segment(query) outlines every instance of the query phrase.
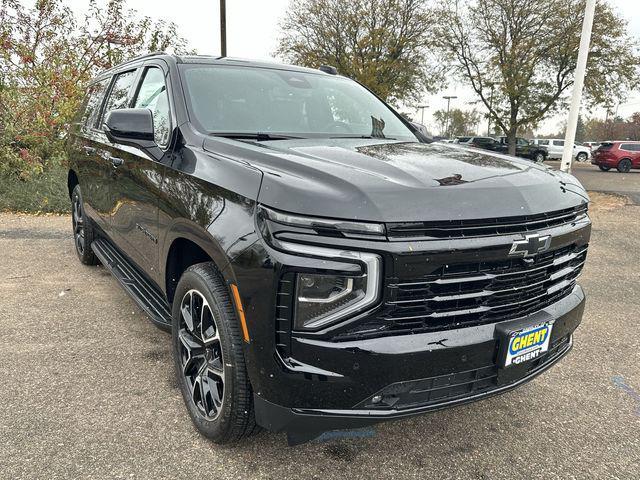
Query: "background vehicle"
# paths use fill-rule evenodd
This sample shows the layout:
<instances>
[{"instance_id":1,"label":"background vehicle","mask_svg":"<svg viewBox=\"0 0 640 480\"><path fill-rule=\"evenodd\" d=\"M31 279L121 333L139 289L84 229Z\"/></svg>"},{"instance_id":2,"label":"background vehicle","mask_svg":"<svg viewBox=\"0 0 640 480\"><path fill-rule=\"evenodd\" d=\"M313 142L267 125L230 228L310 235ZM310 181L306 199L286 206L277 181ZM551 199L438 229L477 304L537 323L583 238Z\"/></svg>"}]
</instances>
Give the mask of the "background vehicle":
<instances>
[{"instance_id":1,"label":"background vehicle","mask_svg":"<svg viewBox=\"0 0 640 480\"><path fill-rule=\"evenodd\" d=\"M548 156L548 152L545 147L533 144L524 138L518 137L516 140L516 156L528 159L540 163L544 162ZM499 137L495 139L495 143L483 145L483 148L502 153L507 154L509 150L507 137Z\"/></svg>"},{"instance_id":2,"label":"background vehicle","mask_svg":"<svg viewBox=\"0 0 640 480\"><path fill-rule=\"evenodd\" d=\"M491 147L495 144L496 140L492 137L459 137L458 141L455 143L467 145L479 148L491 149Z\"/></svg>"},{"instance_id":3,"label":"background vehicle","mask_svg":"<svg viewBox=\"0 0 640 480\"><path fill-rule=\"evenodd\" d=\"M632 169L636 169L640 168L640 142L634 142L615 141L611 142L603 142L595 152L591 163L598 166L602 171L608 171L612 168L616 168L620 173L627 173Z\"/></svg>"},{"instance_id":4,"label":"background vehicle","mask_svg":"<svg viewBox=\"0 0 640 480\"><path fill-rule=\"evenodd\" d=\"M602 142L594 142L588 141L590 142L583 142L582 145L589 148L593 154L594 151L600 146Z\"/></svg>"},{"instance_id":5,"label":"background vehicle","mask_svg":"<svg viewBox=\"0 0 640 480\"><path fill-rule=\"evenodd\" d=\"M102 263L158 326L171 331L176 376L188 413L199 432L218 443L234 443L261 428L287 432L291 444L306 441L327 430L359 427L481 399L517 387L548 369L570 352L586 299L577 281L586 259L591 228L586 193L576 179L521 160L427 141L409 122L359 84L330 72L226 58L154 55L135 59L103 73L92 82L83 111L70 132L68 189L73 203L72 221L77 254L83 264ZM569 178L572 189L560 188Z\"/></svg>"},{"instance_id":6,"label":"background vehicle","mask_svg":"<svg viewBox=\"0 0 640 480\"><path fill-rule=\"evenodd\" d=\"M562 139L533 139L532 144L543 146L547 148L549 153L548 156L551 159L561 159L563 155L565 141ZM588 161L591 156L591 148L584 146L575 144L573 150L573 158L580 162Z\"/></svg>"}]
</instances>

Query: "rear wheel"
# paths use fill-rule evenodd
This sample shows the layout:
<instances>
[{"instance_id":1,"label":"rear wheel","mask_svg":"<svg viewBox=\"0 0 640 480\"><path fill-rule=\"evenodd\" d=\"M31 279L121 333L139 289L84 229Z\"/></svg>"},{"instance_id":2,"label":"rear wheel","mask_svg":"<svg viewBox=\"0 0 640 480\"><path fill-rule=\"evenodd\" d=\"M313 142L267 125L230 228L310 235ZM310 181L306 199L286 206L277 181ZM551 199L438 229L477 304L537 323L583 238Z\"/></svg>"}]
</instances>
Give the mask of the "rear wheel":
<instances>
[{"instance_id":1,"label":"rear wheel","mask_svg":"<svg viewBox=\"0 0 640 480\"><path fill-rule=\"evenodd\" d=\"M586 162L588 158L588 157L587 153L583 152L582 152L578 154L576 158L578 162Z\"/></svg>"},{"instance_id":2,"label":"rear wheel","mask_svg":"<svg viewBox=\"0 0 640 480\"><path fill-rule=\"evenodd\" d=\"M627 173L631 170L632 164L631 160L628 159L624 159L619 162L617 166L617 170L621 173Z\"/></svg>"},{"instance_id":3,"label":"rear wheel","mask_svg":"<svg viewBox=\"0 0 640 480\"><path fill-rule=\"evenodd\" d=\"M97 265L99 261L91 248L91 244L94 238L94 230L90 220L86 215L84 208L80 186L76 185L73 190L71 199L72 203L72 223L75 247L78 257L83 264L88 265Z\"/></svg>"},{"instance_id":4,"label":"rear wheel","mask_svg":"<svg viewBox=\"0 0 640 480\"><path fill-rule=\"evenodd\" d=\"M610 170L611 168L612 167L601 165L599 165L599 169L602 171L606 172Z\"/></svg>"},{"instance_id":5,"label":"rear wheel","mask_svg":"<svg viewBox=\"0 0 640 480\"><path fill-rule=\"evenodd\" d=\"M197 430L203 435L219 444L233 443L258 431L255 421L252 392L246 369L238 320L226 287L212 263L202 263L190 267L181 277L176 289L173 307L173 345L174 361L180 389L189 414Z\"/></svg>"}]
</instances>

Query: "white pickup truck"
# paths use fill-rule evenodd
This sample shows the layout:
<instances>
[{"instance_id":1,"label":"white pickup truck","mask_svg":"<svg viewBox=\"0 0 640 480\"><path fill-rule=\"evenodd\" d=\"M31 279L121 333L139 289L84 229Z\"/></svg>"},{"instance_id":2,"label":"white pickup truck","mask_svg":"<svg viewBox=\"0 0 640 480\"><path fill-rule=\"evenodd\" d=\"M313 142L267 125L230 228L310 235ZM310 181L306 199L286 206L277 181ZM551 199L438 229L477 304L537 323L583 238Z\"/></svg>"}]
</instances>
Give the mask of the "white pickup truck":
<instances>
[{"instance_id":1,"label":"white pickup truck","mask_svg":"<svg viewBox=\"0 0 640 480\"><path fill-rule=\"evenodd\" d=\"M548 158L551 159L562 159L565 142L563 139L533 139L531 143L547 147L549 153ZM587 147L574 144L573 151L573 158L580 162L585 162L589 160L591 156L591 150Z\"/></svg>"}]
</instances>

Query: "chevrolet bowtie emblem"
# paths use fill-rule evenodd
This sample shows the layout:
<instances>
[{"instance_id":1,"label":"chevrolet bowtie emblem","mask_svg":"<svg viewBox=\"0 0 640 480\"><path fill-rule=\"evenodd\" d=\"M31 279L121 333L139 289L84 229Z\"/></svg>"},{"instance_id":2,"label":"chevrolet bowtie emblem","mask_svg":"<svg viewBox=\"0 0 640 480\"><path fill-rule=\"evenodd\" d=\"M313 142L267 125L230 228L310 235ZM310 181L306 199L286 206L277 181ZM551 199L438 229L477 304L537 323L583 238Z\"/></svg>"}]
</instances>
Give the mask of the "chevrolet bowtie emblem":
<instances>
[{"instance_id":1,"label":"chevrolet bowtie emblem","mask_svg":"<svg viewBox=\"0 0 640 480\"><path fill-rule=\"evenodd\" d=\"M525 257L531 257L541 252L543 252L549 249L551 242L551 235L542 236L535 234L532 235L526 235L524 239L513 242L509 255Z\"/></svg>"}]
</instances>

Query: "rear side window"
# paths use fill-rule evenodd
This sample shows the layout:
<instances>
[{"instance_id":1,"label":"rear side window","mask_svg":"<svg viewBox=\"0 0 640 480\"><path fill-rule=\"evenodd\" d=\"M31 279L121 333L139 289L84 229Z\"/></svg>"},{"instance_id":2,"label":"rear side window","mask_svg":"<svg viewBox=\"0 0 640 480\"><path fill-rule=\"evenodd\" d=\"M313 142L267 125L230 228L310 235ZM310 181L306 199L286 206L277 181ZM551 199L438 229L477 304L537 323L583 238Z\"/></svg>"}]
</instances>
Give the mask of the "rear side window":
<instances>
[{"instance_id":1,"label":"rear side window","mask_svg":"<svg viewBox=\"0 0 640 480\"><path fill-rule=\"evenodd\" d=\"M553 145L556 146L564 146L564 140L553 140Z\"/></svg>"},{"instance_id":2,"label":"rear side window","mask_svg":"<svg viewBox=\"0 0 640 480\"><path fill-rule=\"evenodd\" d=\"M620 149L623 150L629 151L636 152L640 151L640 144L621 144Z\"/></svg>"},{"instance_id":3,"label":"rear side window","mask_svg":"<svg viewBox=\"0 0 640 480\"><path fill-rule=\"evenodd\" d=\"M109 83L109 79L105 79L94 84L89 88L87 104L82 117L81 122L85 127L90 128L96 127L95 126L99 116L104 94Z\"/></svg>"},{"instance_id":4,"label":"rear side window","mask_svg":"<svg viewBox=\"0 0 640 480\"><path fill-rule=\"evenodd\" d=\"M159 145L163 147L167 146L169 140L170 126L170 112L166 85L165 83L164 74L161 69L154 67L150 67L146 71L141 85L138 92L134 106L136 108L147 108L151 110L153 117L155 142Z\"/></svg>"},{"instance_id":5,"label":"rear side window","mask_svg":"<svg viewBox=\"0 0 640 480\"><path fill-rule=\"evenodd\" d=\"M549 145L549 141L547 140L538 140L537 142L538 144L543 146L547 146Z\"/></svg>"},{"instance_id":6,"label":"rear side window","mask_svg":"<svg viewBox=\"0 0 640 480\"><path fill-rule=\"evenodd\" d=\"M458 137L458 142L460 143L464 143L468 142L471 138L472 137Z\"/></svg>"},{"instance_id":7,"label":"rear side window","mask_svg":"<svg viewBox=\"0 0 640 480\"><path fill-rule=\"evenodd\" d=\"M113 110L125 108L128 106L129 93L135 78L136 71L134 70L124 73L118 74L111 90L105 106L103 120L103 122L109 112Z\"/></svg>"}]
</instances>

